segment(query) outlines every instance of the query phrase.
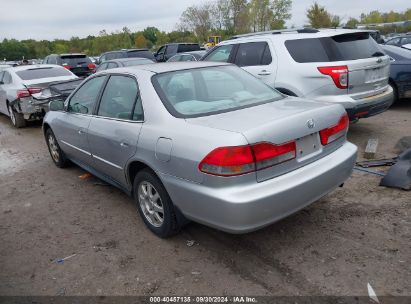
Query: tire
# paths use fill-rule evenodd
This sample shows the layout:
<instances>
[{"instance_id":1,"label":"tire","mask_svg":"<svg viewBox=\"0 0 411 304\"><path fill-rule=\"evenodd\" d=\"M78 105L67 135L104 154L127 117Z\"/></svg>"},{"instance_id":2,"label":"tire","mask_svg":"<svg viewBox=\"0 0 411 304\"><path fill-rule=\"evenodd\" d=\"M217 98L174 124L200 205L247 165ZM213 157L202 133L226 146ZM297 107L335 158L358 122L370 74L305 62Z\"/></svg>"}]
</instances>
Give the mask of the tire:
<instances>
[{"instance_id":1,"label":"tire","mask_svg":"<svg viewBox=\"0 0 411 304\"><path fill-rule=\"evenodd\" d=\"M13 126L17 128L21 128L26 126L26 122L24 118L23 114L19 113L16 112L12 106L8 103L7 106L10 118L11 121Z\"/></svg>"},{"instance_id":2,"label":"tire","mask_svg":"<svg viewBox=\"0 0 411 304\"><path fill-rule=\"evenodd\" d=\"M392 88L393 90L393 104L395 104L399 102L399 96L398 89L394 82L392 81L390 81L389 84Z\"/></svg>"},{"instance_id":3,"label":"tire","mask_svg":"<svg viewBox=\"0 0 411 304\"><path fill-rule=\"evenodd\" d=\"M150 169L144 169L136 174L133 185L133 189L134 199L137 205L141 217L148 228L157 236L163 238L167 238L176 234L180 231L181 225L178 223L174 206L166 190L161 182L155 174Z\"/></svg>"},{"instance_id":4,"label":"tire","mask_svg":"<svg viewBox=\"0 0 411 304\"><path fill-rule=\"evenodd\" d=\"M62 150L61 149L54 134L50 128L48 128L45 134L46 140L46 141L50 155L54 163L57 167L62 168L66 167L68 165L69 161Z\"/></svg>"}]
</instances>

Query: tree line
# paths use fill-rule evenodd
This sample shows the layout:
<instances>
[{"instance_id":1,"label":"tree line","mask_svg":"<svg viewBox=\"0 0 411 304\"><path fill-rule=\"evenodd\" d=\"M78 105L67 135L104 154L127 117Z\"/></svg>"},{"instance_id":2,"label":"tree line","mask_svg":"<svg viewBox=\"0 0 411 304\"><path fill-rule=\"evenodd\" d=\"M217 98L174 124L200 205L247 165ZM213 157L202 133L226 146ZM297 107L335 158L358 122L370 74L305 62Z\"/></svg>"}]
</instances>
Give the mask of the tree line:
<instances>
[{"instance_id":1,"label":"tree line","mask_svg":"<svg viewBox=\"0 0 411 304\"><path fill-rule=\"evenodd\" d=\"M181 16L175 30L167 33L152 26L148 27L141 31L133 32L125 26L122 30L109 33L105 30L100 31L97 36L88 36L84 38L74 37L68 40L58 39L52 41L44 40L39 41L31 39L19 41L15 39L4 39L0 44L0 60L14 60L42 58L52 53L69 53L82 52L92 56L97 56L106 51L124 48L147 48L153 50L166 43L175 42L197 42L201 44L207 42L208 35L220 35L224 39L236 34L281 29L285 28L285 24L291 17L292 0L214 0L188 7ZM411 8L403 12L392 11L388 12L380 12L376 10L361 14L359 19L330 14L320 3L314 2L306 11L307 22L306 26L318 28L346 26L354 28L359 24L389 23L393 22L411 20ZM399 27L391 26L378 29L383 33L394 32L406 32L411 31L411 27Z\"/></svg>"}]
</instances>

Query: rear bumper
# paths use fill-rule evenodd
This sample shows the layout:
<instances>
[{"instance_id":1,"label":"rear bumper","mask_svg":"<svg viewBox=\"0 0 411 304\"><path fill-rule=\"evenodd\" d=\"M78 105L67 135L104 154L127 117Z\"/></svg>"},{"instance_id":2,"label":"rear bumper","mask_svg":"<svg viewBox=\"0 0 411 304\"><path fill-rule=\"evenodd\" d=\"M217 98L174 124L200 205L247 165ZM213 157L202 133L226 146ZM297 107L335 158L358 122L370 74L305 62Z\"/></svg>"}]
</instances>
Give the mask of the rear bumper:
<instances>
[{"instance_id":1,"label":"rear bumper","mask_svg":"<svg viewBox=\"0 0 411 304\"><path fill-rule=\"evenodd\" d=\"M394 100L393 91L391 86L384 92L380 94L362 99L358 100L358 104L351 108L346 108L350 121L354 121L360 118L365 118L373 116L381 113L387 110L392 104Z\"/></svg>"},{"instance_id":2,"label":"rear bumper","mask_svg":"<svg viewBox=\"0 0 411 304\"><path fill-rule=\"evenodd\" d=\"M25 120L36 119L42 119L47 111L48 111L48 108L49 100L38 101L31 98L21 98L11 103L18 112L24 115Z\"/></svg>"},{"instance_id":3,"label":"rear bumper","mask_svg":"<svg viewBox=\"0 0 411 304\"><path fill-rule=\"evenodd\" d=\"M364 118L373 116L383 112L387 110L392 104L394 100L393 88L389 85L386 90L379 94L363 98L354 99L352 96L348 95L326 96L328 95L320 96L313 98L316 100L334 103L338 103L344 106L349 116L350 121L354 121L360 118Z\"/></svg>"},{"instance_id":4,"label":"rear bumper","mask_svg":"<svg viewBox=\"0 0 411 304\"><path fill-rule=\"evenodd\" d=\"M322 197L343 183L351 174L356 159L357 147L347 141L341 148L319 160L291 172L263 182L243 185L214 188L180 179L167 175L159 174L174 203L186 217L194 221L231 233L244 233L259 229L275 222L301 209Z\"/></svg>"}]
</instances>

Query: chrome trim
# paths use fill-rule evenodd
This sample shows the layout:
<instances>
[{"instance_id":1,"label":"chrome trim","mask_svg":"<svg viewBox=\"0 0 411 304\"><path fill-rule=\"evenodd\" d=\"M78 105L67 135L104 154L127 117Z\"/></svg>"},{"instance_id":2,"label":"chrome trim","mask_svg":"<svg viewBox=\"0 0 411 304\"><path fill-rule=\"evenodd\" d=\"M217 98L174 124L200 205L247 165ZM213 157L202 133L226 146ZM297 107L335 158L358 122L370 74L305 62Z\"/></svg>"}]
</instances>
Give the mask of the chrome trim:
<instances>
[{"instance_id":1,"label":"chrome trim","mask_svg":"<svg viewBox=\"0 0 411 304\"><path fill-rule=\"evenodd\" d=\"M61 141L61 142L68 146L81 152L87 155L92 156L92 154L84 150L77 147L66 142L62 140Z\"/></svg>"},{"instance_id":2,"label":"chrome trim","mask_svg":"<svg viewBox=\"0 0 411 304\"><path fill-rule=\"evenodd\" d=\"M121 170L123 169L122 167L108 161L102 158L95 155L92 155L92 157L97 159L109 165Z\"/></svg>"}]
</instances>

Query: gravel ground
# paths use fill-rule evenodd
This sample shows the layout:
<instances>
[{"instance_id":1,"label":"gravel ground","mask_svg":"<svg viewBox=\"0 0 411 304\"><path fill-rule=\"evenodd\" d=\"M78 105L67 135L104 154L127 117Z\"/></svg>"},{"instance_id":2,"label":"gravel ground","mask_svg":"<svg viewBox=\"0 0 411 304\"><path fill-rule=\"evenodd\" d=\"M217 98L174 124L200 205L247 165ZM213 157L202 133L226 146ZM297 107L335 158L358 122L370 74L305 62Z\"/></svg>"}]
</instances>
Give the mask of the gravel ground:
<instances>
[{"instance_id":1,"label":"gravel ground","mask_svg":"<svg viewBox=\"0 0 411 304\"><path fill-rule=\"evenodd\" d=\"M355 171L345 185L300 212L262 230L244 235L231 235L194 223L186 227L179 235L167 240L157 238L145 228L131 199L114 187L99 184L95 179L83 180L78 177L85 172L76 166L63 170L54 166L48 154L39 123L23 129L13 129L7 117L0 115L0 295L249 295L367 295L367 283L371 284L378 295L411 295L410 224L411 192L379 187L380 176ZM360 121L350 127L349 140L359 146L361 160L368 138L379 138L378 158L397 156L394 145L402 136L411 136L411 102L403 102L378 116ZM56 260L76 254L59 265Z\"/></svg>"}]
</instances>

